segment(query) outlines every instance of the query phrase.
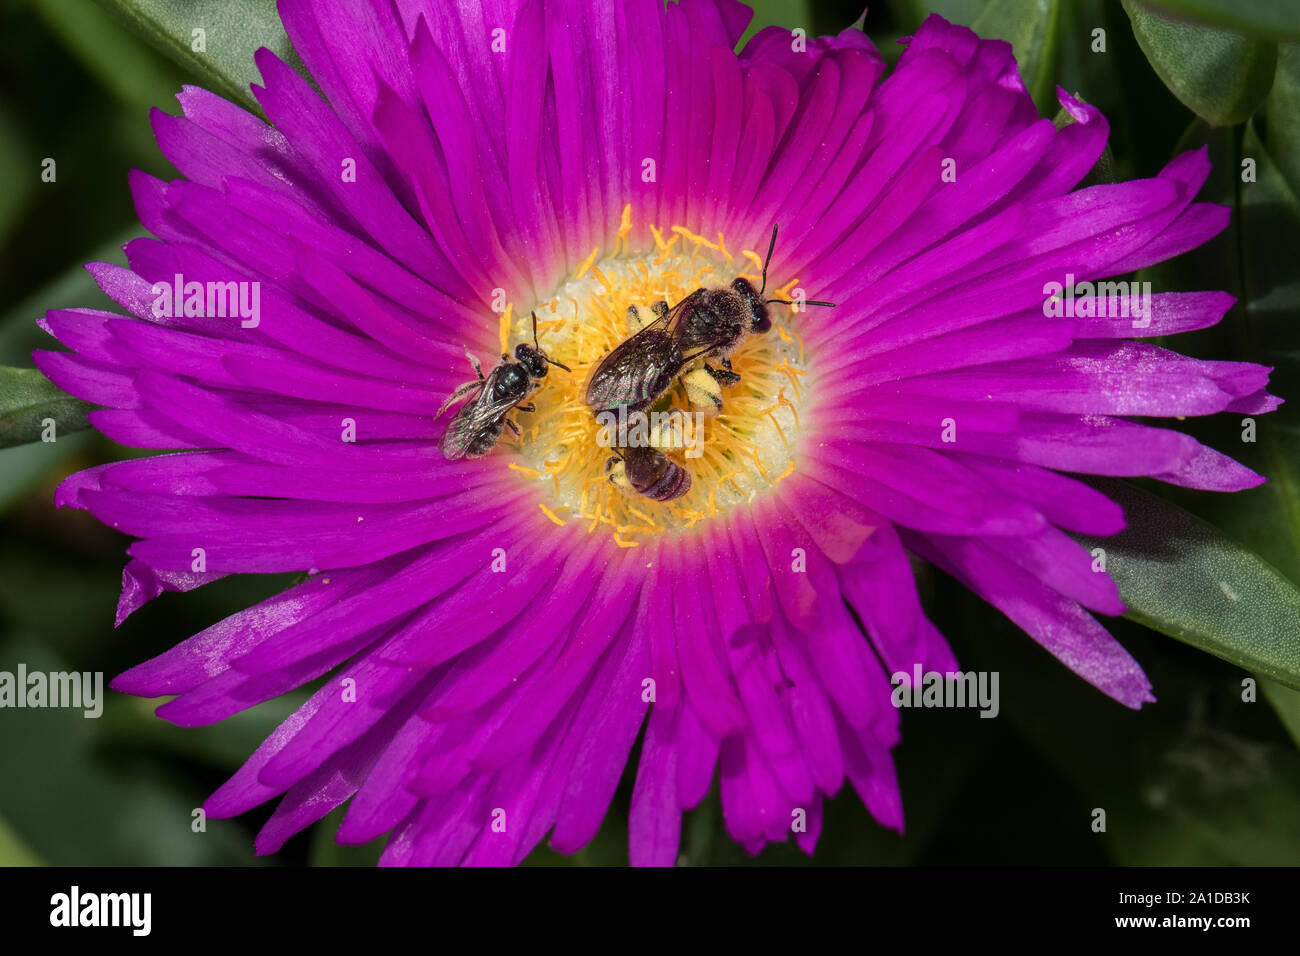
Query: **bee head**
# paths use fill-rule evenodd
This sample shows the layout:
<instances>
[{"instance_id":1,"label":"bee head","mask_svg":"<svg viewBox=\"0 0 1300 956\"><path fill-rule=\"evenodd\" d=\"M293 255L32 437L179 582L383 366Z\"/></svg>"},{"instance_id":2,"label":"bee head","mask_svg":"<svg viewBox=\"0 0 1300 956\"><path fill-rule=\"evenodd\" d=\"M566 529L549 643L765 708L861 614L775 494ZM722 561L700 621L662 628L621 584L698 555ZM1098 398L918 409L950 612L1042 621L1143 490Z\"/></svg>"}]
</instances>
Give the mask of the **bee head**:
<instances>
[{"instance_id":1,"label":"bee head","mask_svg":"<svg viewBox=\"0 0 1300 956\"><path fill-rule=\"evenodd\" d=\"M521 343L515 347L515 358L531 377L537 379L544 378L547 373L548 360L544 352L539 348L525 343Z\"/></svg>"},{"instance_id":2,"label":"bee head","mask_svg":"<svg viewBox=\"0 0 1300 956\"><path fill-rule=\"evenodd\" d=\"M732 290L739 295L744 303L750 322L750 331L754 333L764 333L771 329L771 322L766 303L759 292L755 290L750 282L743 278L736 278L731 284Z\"/></svg>"}]
</instances>

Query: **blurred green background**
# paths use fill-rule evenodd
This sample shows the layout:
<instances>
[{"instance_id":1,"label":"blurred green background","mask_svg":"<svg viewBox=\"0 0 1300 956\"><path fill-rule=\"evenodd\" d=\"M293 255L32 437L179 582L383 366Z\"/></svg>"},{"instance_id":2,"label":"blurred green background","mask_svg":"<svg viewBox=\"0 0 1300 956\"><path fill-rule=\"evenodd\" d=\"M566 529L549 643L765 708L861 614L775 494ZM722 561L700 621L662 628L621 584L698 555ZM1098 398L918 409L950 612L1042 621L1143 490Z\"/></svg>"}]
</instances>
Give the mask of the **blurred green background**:
<instances>
[{"instance_id":1,"label":"blurred green background","mask_svg":"<svg viewBox=\"0 0 1300 956\"><path fill-rule=\"evenodd\" d=\"M830 804L816 862L836 864L1300 864L1300 694L1273 684L1255 703L1241 700L1242 669L1125 619L1111 629L1147 670L1159 701L1134 714L1080 682L1004 619L943 576L920 568L923 597L966 668L1001 671L1002 714L981 721L973 711L905 711L898 763L908 823L905 837L877 828L851 791ZM1234 205L1233 228L1201 251L1150 272L1157 290L1228 289L1241 300L1220 328L1178 337L1179 351L1274 364L1274 393L1293 396L1297 339L1296 196L1300 189L1300 16L1289 1L1169 3L1228 32L1174 28L1112 0L898 0L873 5L864 27L891 60L928 9L1013 41L1042 114L1055 115L1055 83L1099 106L1111 122L1111 149L1097 180L1154 175L1178 150L1209 142L1216 172L1202 196ZM32 321L48 308L82 305L113 308L80 267L88 260L123 262L121 244L144 231L136 224L125 177L131 167L174 178L152 141L148 108L179 112L172 96L185 81L232 90L253 74L250 57L222 76L168 59L167 18L141 18L159 3L0 0L0 365L30 367L31 349L52 346ZM0 710L0 864L369 864L380 847L342 848L331 841L338 813L292 840L273 858L252 857L253 835L272 807L192 833L191 813L307 695L310 688L213 727L184 731L151 716L155 703L110 694L101 720L62 710ZM104 671L108 678L285 586L282 576L223 580L186 595L166 594L112 629L126 540L81 512L52 509L53 488L71 471L132 453L89 431L0 451L0 669ZM1260 442L1242 446L1237 416L1187 423L1189 431L1270 476L1270 485L1234 496L1160 490L1300 582L1300 506L1294 418L1288 407L1259 421ZM684 825L682 854L688 865L737 864L749 858L726 837L715 793ZM759 2L758 20L820 33L840 30L861 15L861 2ZM595 843L569 860L540 848L530 863L625 863L628 779ZM181 19L212 15L266 22L270 1L200 2L161 4ZM765 850L759 863L809 862L789 844ZM1241 159L1257 160L1257 182L1241 183ZM1107 809L1107 833L1091 832L1091 810ZM41 182L41 162L57 160L57 182ZM1106 52L1092 51L1098 28L1105 30Z\"/></svg>"}]
</instances>

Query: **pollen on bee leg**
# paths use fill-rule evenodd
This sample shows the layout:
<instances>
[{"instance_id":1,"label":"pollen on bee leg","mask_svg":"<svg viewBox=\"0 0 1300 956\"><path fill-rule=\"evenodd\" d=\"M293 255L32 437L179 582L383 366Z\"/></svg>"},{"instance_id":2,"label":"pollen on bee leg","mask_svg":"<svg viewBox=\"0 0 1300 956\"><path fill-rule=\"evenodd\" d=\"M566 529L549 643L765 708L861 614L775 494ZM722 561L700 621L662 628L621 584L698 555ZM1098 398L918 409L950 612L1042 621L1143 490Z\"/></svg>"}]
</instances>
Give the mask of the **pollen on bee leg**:
<instances>
[{"instance_id":1,"label":"pollen on bee leg","mask_svg":"<svg viewBox=\"0 0 1300 956\"><path fill-rule=\"evenodd\" d=\"M541 482L541 509L548 519L562 527L568 518L585 523L589 533L609 534L620 548L635 547L645 536L685 531L754 497L794 471L802 375L802 343L778 305L768 306L782 320L774 334L746 336L728 358L739 380L724 386L704 368L704 358L688 363L645 414L689 416L694 424L682 432L687 441L670 444L660 452L692 479L683 495L663 502L637 494L624 477L622 488L611 482L605 463L619 450L583 399L588 378L607 355L641 327L662 320L665 313L699 287L725 289L752 264L755 279L762 268L762 259L749 249L734 258L720 231L715 242L702 231L675 225L634 230L630 203L603 251L597 246L537 308L550 304L554 316L561 301L571 304L564 317L538 323L539 344L551 358L572 371L550 368L529 400L537 409L529 415L530 435L520 440L510 468L524 480ZM531 309L511 310L505 343L532 341ZM780 272L779 254L772 263L772 278ZM645 433L658 435L652 418Z\"/></svg>"},{"instance_id":2,"label":"pollen on bee leg","mask_svg":"<svg viewBox=\"0 0 1300 956\"><path fill-rule=\"evenodd\" d=\"M691 407L705 414L716 414L722 410L724 400L721 386L703 367L686 373L683 381Z\"/></svg>"}]
</instances>

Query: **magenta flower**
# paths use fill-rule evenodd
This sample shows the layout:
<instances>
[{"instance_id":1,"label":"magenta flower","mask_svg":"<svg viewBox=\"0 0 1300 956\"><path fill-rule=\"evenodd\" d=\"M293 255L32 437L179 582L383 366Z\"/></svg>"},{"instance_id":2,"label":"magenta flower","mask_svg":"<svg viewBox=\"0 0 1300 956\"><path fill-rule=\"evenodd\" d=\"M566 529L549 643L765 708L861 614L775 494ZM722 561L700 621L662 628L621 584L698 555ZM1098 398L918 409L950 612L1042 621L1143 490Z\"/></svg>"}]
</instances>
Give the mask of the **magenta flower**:
<instances>
[{"instance_id":1,"label":"magenta flower","mask_svg":"<svg viewBox=\"0 0 1300 956\"><path fill-rule=\"evenodd\" d=\"M390 834L383 863L515 864L542 841L572 853L594 837L644 726L629 823L632 862L669 865L677 856L681 813L703 799L718 774L727 829L750 852L791 837L810 853L819 835L822 800L849 781L880 824L901 830L904 816L890 751L900 737L889 675L958 667L918 600L909 552L959 578L1083 678L1129 708L1153 699L1144 672L1094 617L1125 610L1114 584L1070 534L1112 535L1125 525L1119 506L1067 473L1153 477L1183 487L1228 491L1257 485L1259 476L1181 433L1131 419L1272 410L1262 366L1194 360L1136 340L1214 325L1233 301L1219 291L1113 297L1073 289L1179 255L1221 231L1229 211L1193 201L1210 168L1204 150L1181 155L1153 179L1076 189L1104 149L1108 126L1097 110L1060 92L1069 125L1039 119L1007 45L929 18L892 72L858 29L805 42L773 27L733 53L750 11L731 0L571 5L567 15L517 0L458 6L417 2L366 5L282 0L283 22L325 98L265 49L256 94L273 126L196 87L180 94L184 117L153 114L157 141L185 179L130 178L142 224L156 236L126 245L130 268L90 265L102 289L131 314L52 310L43 325L73 353L37 352L37 364L59 387L102 406L91 422L120 444L178 452L96 467L67 479L57 498L132 536L118 622L164 590L185 591L232 573L309 572L305 580L116 678L119 692L173 697L157 713L182 726L206 724L330 675L205 807L220 818L281 798L256 843L263 854L350 799L338 840L352 844ZM672 457L693 479L684 497L657 502L613 485L583 381L630 332L625 311L757 275L774 221L780 225L767 297L832 300L835 310L770 305L773 329L743 339L720 413L705 420L699 455ZM435 410L472 375L464 350L485 360L530 339L534 311L542 349L573 372L552 369L496 448L480 459L446 460ZM681 380L665 401L687 409Z\"/></svg>"}]
</instances>

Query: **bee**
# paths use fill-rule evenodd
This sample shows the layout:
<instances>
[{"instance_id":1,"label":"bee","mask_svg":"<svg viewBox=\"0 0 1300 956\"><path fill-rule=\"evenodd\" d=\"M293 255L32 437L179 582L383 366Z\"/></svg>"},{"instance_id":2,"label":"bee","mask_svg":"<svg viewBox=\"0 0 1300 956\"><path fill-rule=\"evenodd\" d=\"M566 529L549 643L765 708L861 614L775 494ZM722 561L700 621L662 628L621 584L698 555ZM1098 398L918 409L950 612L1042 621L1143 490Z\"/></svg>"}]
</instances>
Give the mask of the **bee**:
<instances>
[{"instance_id":1,"label":"bee","mask_svg":"<svg viewBox=\"0 0 1300 956\"><path fill-rule=\"evenodd\" d=\"M717 358L720 369L707 364L687 374L685 385L693 406L716 412L722 407L721 388L737 385L741 377L731 368L730 357L748 334L762 334L772 327L766 304L795 304L781 299L764 299L768 268L778 234L775 224L762 270L762 286L756 292L748 280L738 277L725 289L696 289L671 308L662 300L652 305L653 319L613 349L597 366L585 386L584 401L597 413L625 406L631 411L645 411L691 363L699 359ZM628 308L628 319L634 327L641 322L635 305ZM807 304L834 308L834 303L809 300Z\"/></svg>"},{"instance_id":2,"label":"bee","mask_svg":"<svg viewBox=\"0 0 1300 956\"><path fill-rule=\"evenodd\" d=\"M690 473L652 445L621 448L621 454L610 457L605 464L605 471L611 483L625 490L630 489L643 497L662 502L673 500L686 494L692 485Z\"/></svg>"},{"instance_id":3,"label":"bee","mask_svg":"<svg viewBox=\"0 0 1300 956\"><path fill-rule=\"evenodd\" d=\"M472 392L477 392L456 412L440 442L440 449L448 460L482 457L494 448L507 425L517 438L520 434L517 425L506 416L512 411L535 412L535 405L521 403L540 387L540 380L546 376L548 364L570 372L569 367L550 359L537 343L537 317L532 314L533 344L521 343L515 347L515 361L509 361L509 354L502 354L502 362L485 377L477 359L467 351L467 356L477 375L477 380L458 387L436 413L435 420L451 405Z\"/></svg>"}]
</instances>

